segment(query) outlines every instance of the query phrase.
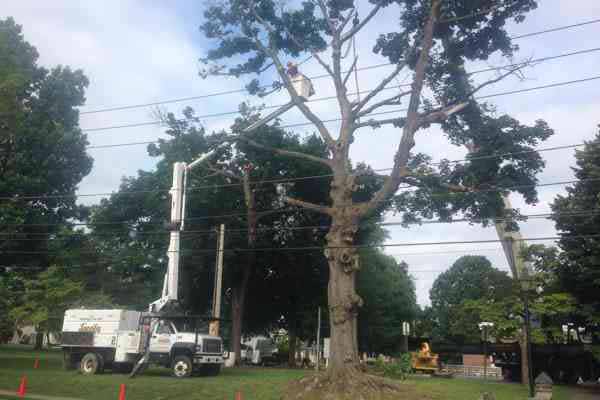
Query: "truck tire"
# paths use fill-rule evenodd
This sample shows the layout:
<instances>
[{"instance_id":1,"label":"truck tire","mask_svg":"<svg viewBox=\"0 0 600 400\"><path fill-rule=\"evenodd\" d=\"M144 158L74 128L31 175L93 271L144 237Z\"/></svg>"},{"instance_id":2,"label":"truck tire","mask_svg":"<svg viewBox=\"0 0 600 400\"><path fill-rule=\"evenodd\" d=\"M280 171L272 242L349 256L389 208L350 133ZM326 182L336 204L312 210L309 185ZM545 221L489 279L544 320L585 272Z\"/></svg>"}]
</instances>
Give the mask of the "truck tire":
<instances>
[{"instance_id":1,"label":"truck tire","mask_svg":"<svg viewBox=\"0 0 600 400\"><path fill-rule=\"evenodd\" d=\"M172 375L177 378L186 378L192 375L193 369L193 365L190 357L183 355L179 355L181 356L176 356L173 360L171 365Z\"/></svg>"},{"instance_id":2,"label":"truck tire","mask_svg":"<svg viewBox=\"0 0 600 400\"><path fill-rule=\"evenodd\" d=\"M99 353L90 353L85 354L81 360L79 370L84 375L89 375L98 374L102 372L104 367L104 363L103 358Z\"/></svg>"}]
</instances>

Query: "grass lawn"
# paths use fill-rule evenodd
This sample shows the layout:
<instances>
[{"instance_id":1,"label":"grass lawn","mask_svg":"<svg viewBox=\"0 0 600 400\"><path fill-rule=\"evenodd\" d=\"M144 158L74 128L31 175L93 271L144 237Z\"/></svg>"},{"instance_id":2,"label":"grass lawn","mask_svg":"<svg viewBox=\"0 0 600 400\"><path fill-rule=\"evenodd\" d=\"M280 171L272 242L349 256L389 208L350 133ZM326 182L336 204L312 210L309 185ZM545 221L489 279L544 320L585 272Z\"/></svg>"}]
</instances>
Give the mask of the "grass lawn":
<instances>
[{"instance_id":1,"label":"grass lawn","mask_svg":"<svg viewBox=\"0 0 600 400\"><path fill-rule=\"evenodd\" d=\"M236 391L241 390L245 400L264 400L279 399L281 390L288 381L301 377L307 371L267 368L248 368L224 369L222 374L217 377L197 377L180 380L170 377L169 370L161 368L151 369L135 379L128 379L126 375L109 373L95 376L83 376L74 371L63 371L61 365L61 353L57 351L34 352L28 348L20 346L0 346L0 390L17 391L21 375L28 375L28 393L58 396L74 397L89 400L106 400L118 398L119 385L124 382L127 386L127 400L214 400L233 399ZM521 384L487 383L477 380L453 379L433 379L412 379L407 381L406 385L414 385L417 391L435 400L477 400L483 391L493 392L498 400L526 399L526 390ZM556 388L554 400L572 399L567 388ZM36 358L40 358L40 369L32 369Z\"/></svg>"}]
</instances>

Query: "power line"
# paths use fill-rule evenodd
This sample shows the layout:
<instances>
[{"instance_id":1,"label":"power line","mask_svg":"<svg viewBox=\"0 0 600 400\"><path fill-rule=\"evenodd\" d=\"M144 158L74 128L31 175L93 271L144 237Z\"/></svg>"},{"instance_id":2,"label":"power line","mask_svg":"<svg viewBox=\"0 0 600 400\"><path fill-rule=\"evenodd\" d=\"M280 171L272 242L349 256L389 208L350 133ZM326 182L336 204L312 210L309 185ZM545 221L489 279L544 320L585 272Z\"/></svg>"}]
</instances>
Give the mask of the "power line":
<instances>
[{"instance_id":1,"label":"power line","mask_svg":"<svg viewBox=\"0 0 600 400\"><path fill-rule=\"evenodd\" d=\"M137 123L125 124L103 127L82 129L82 132L91 133L119 129L159 125L163 124L163 121L155 121L157 120ZM540 63L552 60L564 58L572 56L591 53L600 51L600 47L588 49L539 58L528 61L530 63ZM240 110L212 113L195 116L195 118L200 119L220 117L230 115L240 115ZM491 67L471 72L469 75L473 75L488 72L496 71L518 66L524 63L515 63L509 65L498 67ZM333 100L337 99L337 96L328 96L308 100L307 102L316 102ZM412 86L409 84L401 84L386 87L382 90L389 90ZM278 104L263 107L263 110L274 109L280 108L286 104ZM356 92L360 94L370 93L372 89ZM180 119L179 122L187 121L184 119Z\"/></svg>"},{"instance_id":2,"label":"power line","mask_svg":"<svg viewBox=\"0 0 600 400\"><path fill-rule=\"evenodd\" d=\"M155 106L164 104L168 104L191 101L220 96L229 95L248 92L245 88L231 90L218 92L202 95L177 98L152 102L129 105L94 109L87 111L81 111L80 115L116 111ZM510 37L511 41L536 36L553 32L571 29L600 22L600 19L595 19L574 24L562 26ZM379 64L358 68L359 71L374 69L392 65L394 63L383 63ZM329 77L328 73L309 77L312 81ZM264 85L260 88L267 88L272 87L269 85Z\"/></svg>"},{"instance_id":3,"label":"power line","mask_svg":"<svg viewBox=\"0 0 600 400\"><path fill-rule=\"evenodd\" d=\"M475 99L483 99L530 92L545 89L558 87L581 83L587 82L600 79L600 75L568 81L559 82L540 86L497 93L483 96L475 97ZM160 141L149 141L147 142L132 142L117 144L101 145L87 146L86 149L110 148L128 146L156 143ZM282 129L314 125L311 122L304 122L277 126ZM406 108L372 113L369 116L393 114L406 111ZM324 123L340 122L343 118L334 118L321 121ZM114 126L103 128L104 129L117 129L129 127L130 126Z\"/></svg>"},{"instance_id":4,"label":"power line","mask_svg":"<svg viewBox=\"0 0 600 400\"><path fill-rule=\"evenodd\" d=\"M14 200L19 199L23 200L40 199L67 198L90 197L95 197L115 195L128 195L167 192L171 189L165 188L161 189L109 192L105 192L81 194L51 195L23 195L15 194L11 196L0 197L0 200ZM470 156L464 159L452 160L441 162L428 163L427 165L436 166L446 162L450 164L477 161L498 158L502 158L513 155L524 155L528 154L562 150L585 146L585 143L574 144L513 152L500 153L480 156ZM306 176L285 178L265 179L258 182L252 182L253 185L288 183L315 179L319 179L333 177L335 174L328 174L312 175ZM236 187L240 187L242 183L229 183L224 184L205 185L187 189L191 192L199 190L210 189ZM372 170L375 172L383 172L392 170L392 168L381 168Z\"/></svg>"},{"instance_id":5,"label":"power line","mask_svg":"<svg viewBox=\"0 0 600 400\"><path fill-rule=\"evenodd\" d=\"M432 220L406 223L400 222L388 222L376 223L375 225L382 227L442 224L465 223L479 223L488 221L499 222L508 222L512 221L525 222L536 219L549 219L553 217L578 217L596 215L600 213L600 208L581 211L572 211L534 214L524 214L519 216L519 218L496 218L470 219L466 218L447 220ZM20 232L12 233L3 232L0 236L15 236L19 235L28 236L25 238L16 238L0 239L5 242L60 240L63 238L76 237L82 234L77 232L64 234L42 233L24 233ZM255 230L259 232L274 231L281 231L326 230L330 228L330 225L313 225L309 226L285 227L259 227ZM186 230L181 232L182 234L197 237L199 234L210 235L216 234L214 230L207 229L205 230ZM165 229L145 232L136 232L134 236L141 236L164 235L169 231ZM103 231L90 233L86 236L114 236L118 233L123 233L123 231L114 231ZM234 229L228 229L228 234L243 234L247 233L247 229ZM30 238L29 236L45 236L39 239Z\"/></svg>"},{"instance_id":6,"label":"power line","mask_svg":"<svg viewBox=\"0 0 600 400\"><path fill-rule=\"evenodd\" d=\"M477 189L454 192L434 194L430 197L451 196L478 193L497 192L501 192L534 187L539 187L560 186L582 182L595 182L600 180L600 178L587 178L585 179L571 180L554 182L522 185L516 185L508 187L498 187L483 189ZM186 217L187 221L225 218L244 216L248 213L244 212L242 213L236 213L213 216L191 217ZM297 211L299 208L286 208L279 210L271 209L260 210L256 212L259 214L266 212L275 213L293 211ZM46 226L65 225L63 224L0 224L0 226ZM148 190L150 191L123 192L123 194L152 193L162 192L162 190ZM36 199L45 198L44 196L23 196L18 199ZM85 223L71 223L68 225L77 226L86 226L91 224ZM128 222L104 222L96 224L122 224ZM15 197L0 197L0 200L15 200ZM383 202L393 201L390 198L382 201ZM208 188L213 188L216 186L208 186ZM91 194L86 195L91 197ZM302 209L309 211L309 209ZM153 223L155 225L160 223Z\"/></svg>"},{"instance_id":7,"label":"power line","mask_svg":"<svg viewBox=\"0 0 600 400\"><path fill-rule=\"evenodd\" d=\"M253 252L276 251L304 251L315 250L338 249L362 249L375 248L398 247L410 247L468 244L500 243L503 241L499 239L489 239L487 240L453 241L398 243L371 245L328 246L309 246L287 247L267 247L245 248L225 249L224 252ZM536 237L513 239L516 241L546 241L572 239L578 239L599 238L600 234L588 234L583 235ZM7 251L1 250L0 254L56 254L56 251ZM197 254L215 253L219 250L208 249L206 250L181 250L182 256ZM84 254L98 254L95 252L88 251L84 252L78 252L79 255ZM165 251L168 253L175 251Z\"/></svg>"}]
</instances>

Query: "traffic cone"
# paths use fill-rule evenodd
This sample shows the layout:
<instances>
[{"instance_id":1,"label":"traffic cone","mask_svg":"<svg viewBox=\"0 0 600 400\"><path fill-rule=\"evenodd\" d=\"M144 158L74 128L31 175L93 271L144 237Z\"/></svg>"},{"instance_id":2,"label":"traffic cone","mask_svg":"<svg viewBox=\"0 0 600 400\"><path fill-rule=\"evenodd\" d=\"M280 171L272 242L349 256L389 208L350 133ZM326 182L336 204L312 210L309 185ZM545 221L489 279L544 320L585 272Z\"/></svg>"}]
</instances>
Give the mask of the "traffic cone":
<instances>
[{"instance_id":1,"label":"traffic cone","mask_svg":"<svg viewBox=\"0 0 600 400\"><path fill-rule=\"evenodd\" d=\"M39 367L39 359L35 359L33 368L36 369L40 368Z\"/></svg>"},{"instance_id":2,"label":"traffic cone","mask_svg":"<svg viewBox=\"0 0 600 400\"><path fill-rule=\"evenodd\" d=\"M236 392L235 396L235 400L243 400L242 392L241 391L237 391L239 392Z\"/></svg>"},{"instance_id":3,"label":"traffic cone","mask_svg":"<svg viewBox=\"0 0 600 400\"><path fill-rule=\"evenodd\" d=\"M126 400L126 389L125 384L121 384L120 387L119 396L119 400Z\"/></svg>"},{"instance_id":4,"label":"traffic cone","mask_svg":"<svg viewBox=\"0 0 600 400\"><path fill-rule=\"evenodd\" d=\"M26 392L26 388L27 380L26 376L23 376L20 383L19 388L17 392L17 396L23 398L21 397L25 397Z\"/></svg>"}]
</instances>

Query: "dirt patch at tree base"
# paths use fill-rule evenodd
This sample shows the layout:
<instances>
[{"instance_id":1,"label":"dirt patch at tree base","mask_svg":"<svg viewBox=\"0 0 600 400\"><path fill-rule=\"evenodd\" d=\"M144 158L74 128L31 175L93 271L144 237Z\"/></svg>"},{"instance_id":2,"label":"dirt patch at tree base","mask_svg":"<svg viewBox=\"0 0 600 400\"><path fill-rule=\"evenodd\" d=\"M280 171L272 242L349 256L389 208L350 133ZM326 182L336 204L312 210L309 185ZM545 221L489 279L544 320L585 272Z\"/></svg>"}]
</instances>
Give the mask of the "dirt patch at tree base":
<instances>
[{"instance_id":1,"label":"dirt patch at tree base","mask_svg":"<svg viewBox=\"0 0 600 400\"><path fill-rule=\"evenodd\" d=\"M399 400L437 400L438 398L418 391L414 385L356 371L335 376L328 373L316 374L305 377L289 384L284 393L283 400Z\"/></svg>"}]
</instances>

